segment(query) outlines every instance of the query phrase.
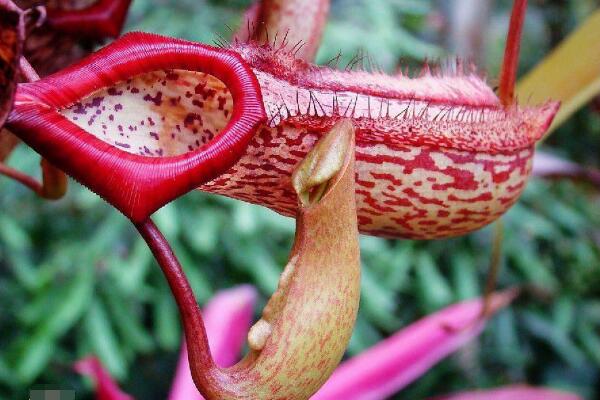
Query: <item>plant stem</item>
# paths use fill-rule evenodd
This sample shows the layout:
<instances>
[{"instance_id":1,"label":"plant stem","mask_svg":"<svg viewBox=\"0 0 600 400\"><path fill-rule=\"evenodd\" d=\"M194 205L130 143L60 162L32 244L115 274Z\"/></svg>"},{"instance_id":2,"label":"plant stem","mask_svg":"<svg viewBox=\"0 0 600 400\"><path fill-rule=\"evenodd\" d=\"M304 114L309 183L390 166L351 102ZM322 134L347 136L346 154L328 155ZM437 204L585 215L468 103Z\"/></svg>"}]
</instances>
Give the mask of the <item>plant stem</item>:
<instances>
[{"instance_id":1,"label":"plant stem","mask_svg":"<svg viewBox=\"0 0 600 400\"><path fill-rule=\"evenodd\" d=\"M3 163L0 163L0 174L8 177L22 184L30 189L40 196L43 191L43 186L38 181L31 177L15 169L8 166Z\"/></svg>"},{"instance_id":2,"label":"plant stem","mask_svg":"<svg viewBox=\"0 0 600 400\"><path fill-rule=\"evenodd\" d=\"M67 189L67 178L64 172L54 166L43 157L41 162L42 176L42 183L31 177L0 162L0 175L4 175L17 181L34 191L38 195L43 198L55 200L63 197ZM22 76L29 82L34 82L41 79L35 70L23 55L19 60L19 66Z\"/></svg>"},{"instance_id":3,"label":"plant stem","mask_svg":"<svg viewBox=\"0 0 600 400\"><path fill-rule=\"evenodd\" d=\"M504 106L508 106L514 104L514 94L518 65L521 41L522 30L524 23L527 5L527 0L514 0L513 10L512 11L502 67L499 80L499 98Z\"/></svg>"},{"instance_id":4,"label":"plant stem","mask_svg":"<svg viewBox=\"0 0 600 400\"><path fill-rule=\"evenodd\" d=\"M32 66L23 55L19 60L20 64L20 69L22 73L22 74L28 82L34 82L40 80L40 76L39 75Z\"/></svg>"},{"instance_id":5,"label":"plant stem","mask_svg":"<svg viewBox=\"0 0 600 400\"><path fill-rule=\"evenodd\" d=\"M66 10L50 8L48 11L48 23L55 29L75 35L94 38L103 39L107 37L118 37L124 24L131 1L132 0L99 0L82 9Z\"/></svg>"},{"instance_id":6,"label":"plant stem","mask_svg":"<svg viewBox=\"0 0 600 400\"><path fill-rule=\"evenodd\" d=\"M501 268L502 249L503 237L503 223L500 218L494 225L492 250L489 270L484 291L484 300L481 314L483 318L487 318L491 311L491 300L497 284L498 275Z\"/></svg>"},{"instance_id":7,"label":"plant stem","mask_svg":"<svg viewBox=\"0 0 600 400\"><path fill-rule=\"evenodd\" d=\"M167 241L151 219L135 225L141 235L148 245L159 265L169 285L177 304L184 327L189 351L190 365L201 365L205 368L214 367L214 362L210 354L208 341L200 309L197 303L192 289L179 262Z\"/></svg>"}]
</instances>

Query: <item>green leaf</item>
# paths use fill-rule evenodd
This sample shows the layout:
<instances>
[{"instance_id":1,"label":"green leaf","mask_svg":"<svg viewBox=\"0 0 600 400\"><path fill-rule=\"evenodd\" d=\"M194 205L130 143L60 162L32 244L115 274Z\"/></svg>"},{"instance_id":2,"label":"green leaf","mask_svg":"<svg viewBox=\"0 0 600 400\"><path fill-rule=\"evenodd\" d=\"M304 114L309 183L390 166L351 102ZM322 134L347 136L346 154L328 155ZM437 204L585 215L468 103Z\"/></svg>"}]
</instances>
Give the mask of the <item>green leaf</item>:
<instances>
[{"instance_id":1,"label":"green leaf","mask_svg":"<svg viewBox=\"0 0 600 400\"><path fill-rule=\"evenodd\" d=\"M24 349L15 365L15 374L19 382L24 385L31 383L46 367L50 361L55 351L56 347L55 338L41 330L31 337L27 338L24 343Z\"/></svg>"},{"instance_id":2,"label":"green leaf","mask_svg":"<svg viewBox=\"0 0 600 400\"><path fill-rule=\"evenodd\" d=\"M90 344L92 348L93 354L97 356L114 377L121 379L125 377L127 369L125 360L114 332L109 320L105 309L101 302L95 299L84 319L84 327L89 338Z\"/></svg>"},{"instance_id":3,"label":"green leaf","mask_svg":"<svg viewBox=\"0 0 600 400\"><path fill-rule=\"evenodd\" d=\"M136 314L130 305L131 303L114 290L103 296L108 306L108 310L116 328L125 342L123 347L129 347L135 352L147 353L153 350L154 346L153 339L148 333L140 320L140 316Z\"/></svg>"},{"instance_id":4,"label":"green leaf","mask_svg":"<svg viewBox=\"0 0 600 400\"><path fill-rule=\"evenodd\" d=\"M453 286L458 300L464 300L474 298L478 296L480 292L476 264L473 256L465 251L458 250L451 256L452 276Z\"/></svg>"},{"instance_id":5,"label":"green leaf","mask_svg":"<svg viewBox=\"0 0 600 400\"><path fill-rule=\"evenodd\" d=\"M31 241L27 232L19 225L17 221L2 213L0 216L0 240L8 247L9 251L18 252L28 249L31 245Z\"/></svg>"},{"instance_id":6,"label":"green leaf","mask_svg":"<svg viewBox=\"0 0 600 400\"><path fill-rule=\"evenodd\" d=\"M394 293L377 282L367 265L363 262L361 278L361 287L362 293L368 293L368 296L361 296L361 305L363 313L367 315L370 320L379 327L389 332L396 330L400 325L400 320L395 316L396 302Z\"/></svg>"},{"instance_id":7,"label":"green leaf","mask_svg":"<svg viewBox=\"0 0 600 400\"><path fill-rule=\"evenodd\" d=\"M132 294L138 292L142 288L145 279L150 269L154 262L152 255L147 245L142 239L135 240L135 242L128 258L124 260L119 259L111 270L115 281L125 293Z\"/></svg>"},{"instance_id":8,"label":"green leaf","mask_svg":"<svg viewBox=\"0 0 600 400\"><path fill-rule=\"evenodd\" d=\"M407 285L409 285L411 281L409 274L411 273L413 266L412 260L414 256L412 244L403 241L391 254L392 259L390 267L386 273L383 280L388 288L397 292L405 289Z\"/></svg>"},{"instance_id":9,"label":"green leaf","mask_svg":"<svg viewBox=\"0 0 600 400\"><path fill-rule=\"evenodd\" d=\"M574 343L571 338L562 331L554 326L551 322L540 316L532 312L524 312L523 317L525 325L530 332L535 336L547 342L552 348L565 362L571 366L580 366L584 364L585 360L585 356L579 348Z\"/></svg>"},{"instance_id":10,"label":"green leaf","mask_svg":"<svg viewBox=\"0 0 600 400\"><path fill-rule=\"evenodd\" d=\"M353 333L347 349L347 353L352 356L357 354L372 346L381 340L382 340L382 335L359 313Z\"/></svg>"},{"instance_id":11,"label":"green leaf","mask_svg":"<svg viewBox=\"0 0 600 400\"><path fill-rule=\"evenodd\" d=\"M200 266L196 258L192 257L190 253L181 246L178 242L172 243L173 250L177 256L187 277L191 287L199 303L204 303L209 300L213 293L213 290L211 285L206 277L201 264Z\"/></svg>"},{"instance_id":12,"label":"green leaf","mask_svg":"<svg viewBox=\"0 0 600 400\"><path fill-rule=\"evenodd\" d=\"M597 365L600 365L600 336L595 328L590 324L586 321L582 321L578 324L577 331L577 336L582 345L584 349L591 357Z\"/></svg>"},{"instance_id":13,"label":"green leaf","mask_svg":"<svg viewBox=\"0 0 600 400\"><path fill-rule=\"evenodd\" d=\"M425 253L421 253L417 258L415 270L417 282L417 293L424 312L429 313L433 312L451 303L453 299L453 294L447 282L436 266L433 259Z\"/></svg>"},{"instance_id":14,"label":"green leaf","mask_svg":"<svg viewBox=\"0 0 600 400\"><path fill-rule=\"evenodd\" d=\"M161 290L157 296L154 303L154 329L157 340L161 348L172 351L175 351L179 346L182 333L177 311L174 300L166 287L162 290Z\"/></svg>"}]
</instances>

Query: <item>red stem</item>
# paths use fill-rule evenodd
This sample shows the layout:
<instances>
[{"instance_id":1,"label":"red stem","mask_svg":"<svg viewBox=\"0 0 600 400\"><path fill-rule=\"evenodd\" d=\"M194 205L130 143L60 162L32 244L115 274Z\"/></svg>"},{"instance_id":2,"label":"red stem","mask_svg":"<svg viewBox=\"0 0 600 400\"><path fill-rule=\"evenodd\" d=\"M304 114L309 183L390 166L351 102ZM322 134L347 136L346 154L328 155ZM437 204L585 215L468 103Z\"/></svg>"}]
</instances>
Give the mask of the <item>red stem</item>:
<instances>
[{"instance_id":1,"label":"red stem","mask_svg":"<svg viewBox=\"0 0 600 400\"><path fill-rule=\"evenodd\" d=\"M115 37L119 36L127 14L131 0L99 0L89 7L78 10L68 10L48 9L48 22L53 28L67 33L102 39L108 37Z\"/></svg>"},{"instance_id":2,"label":"red stem","mask_svg":"<svg viewBox=\"0 0 600 400\"><path fill-rule=\"evenodd\" d=\"M8 177L20 183L34 191L38 195L43 198L51 200L57 200L63 197L67 189L67 179L65 173L55 167L43 158L41 162L42 176L42 183L40 183L35 179L27 175L0 162L0 174Z\"/></svg>"},{"instance_id":3,"label":"red stem","mask_svg":"<svg viewBox=\"0 0 600 400\"><path fill-rule=\"evenodd\" d=\"M37 194L42 196L44 190L42 185L38 181L31 177L0 162L0 174L8 177L20 183L29 188Z\"/></svg>"},{"instance_id":4,"label":"red stem","mask_svg":"<svg viewBox=\"0 0 600 400\"><path fill-rule=\"evenodd\" d=\"M22 74L28 82L34 82L40 80L40 76L38 74L32 66L23 55L19 60L20 64L20 69Z\"/></svg>"},{"instance_id":5,"label":"red stem","mask_svg":"<svg viewBox=\"0 0 600 400\"><path fill-rule=\"evenodd\" d=\"M44 194L44 186L32 177L29 176L0 162L0 174L8 177L22 184L41 196ZM21 73L28 82L33 82L41 79L35 70L25 58L24 56L21 56L19 60L19 65Z\"/></svg>"},{"instance_id":6,"label":"red stem","mask_svg":"<svg viewBox=\"0 0 600 400\"><path fill-rule=\"evenodd\" d=\"M150 218L143 222L134 224L148 245L164 274L176 301L184 328L188 350L190 365L199 366L208 371L217 369L210 353L207 335L200 309L197 303L192 289L181 267L168 242ZM199 387L205 386L200 385L196 382Z\"/></svg>"},{"instance_id":7,"label":"red stem","mask_svg":"<svg viewBox=\"0 0 600 400\"><path fill-rule=\"evenodd\" d=\"M517 74L521 41L522 31L524 23L527 5L527 0L515 0L512 11L502 67L499 79L499 96L500 100L504 106L508 106L514 103L514 92Z\"/></svg>"},{"instance_id":8,"label":"red stem","mask_svg":"<svg viewBox=\"0 0 600 400\"><path fill-rule=\"evenodd\" d=\"M43 185L33 178L25 174L2 163L0 163L0 174L8 177L20 183L29 188L37 194L41 196L44 192ZM33 82L39 80L40 78L36 71L26 59L22 55L19 60L19 66L22 74L28 82Z\"/></svg>"},{"instance_id":9,"label":"red stem","mask_svg":"<svg viewBox=\"0 0 600 400\"><path fill-rule=\"evenodd\" d=\"M28 176L1 163L0 169L0 173L12 178L30 188L41 197L54 200L59 199L66 193L67 187L67 179L65 173L54 166L43 158L41 163L42 175L42 183L38 183L34 178ZM24 56L19 57L19 66L22 76L29 82L35 82L40 80L40 77Z\"/></svg>"}]
</instances>

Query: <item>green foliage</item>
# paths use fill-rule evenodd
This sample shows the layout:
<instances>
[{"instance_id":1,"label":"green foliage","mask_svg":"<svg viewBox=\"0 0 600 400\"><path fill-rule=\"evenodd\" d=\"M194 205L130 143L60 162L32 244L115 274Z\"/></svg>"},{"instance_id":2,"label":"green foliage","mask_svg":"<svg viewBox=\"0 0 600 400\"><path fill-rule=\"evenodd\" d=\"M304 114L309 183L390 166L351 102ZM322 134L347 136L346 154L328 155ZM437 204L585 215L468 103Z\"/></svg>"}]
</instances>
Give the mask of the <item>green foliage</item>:
<instances>
[{"instance_id":1,"label":"green foliage","mask_svg":"<svg viewBox=\"0 0 600 400\"><path fill-rule=\"evenodd\" d=\"M26 398L27 390L37 384L50 384L89 393L89 386L71 371L72 362L93 351L123 383L125 389L141 399L164 399L174 370L181 334L176 308L166 284L144 243L124 218L82 187L73 183L66 198L55 203L43 201L15 183L0 178L0 398ZM493 319L482 340L443 362L398 396L403 399L419 398L461 389L524 381L573 389L593 399L598 393L597 381L600 369L600 214L598 193L582 184L533 180L521 200L505 217L505 238L499 287L522 286L525 292L513 307ZM412 321L447 304L481 294L492 244L492 229L488 228L465 237L431 242L394 241L362 236L363 294L358 322L348 353L356 354ZM220 197L194 192L162 209L155 218L180 258L201 304L219 289L250 281L262 292L262 304L275 287L290 248L294 230L293 221L265 209ZM392 71L401 56L414 60L443 56L442 35L427 22L434 2L401 0L374 2L363 0L339 0L333 2L332 15L318 60L325 61L343 50L342 67L362 48L381 67ZM248 1L164 1L135 0L129 29L152 31L211 43L217 34L230 37L227 26L237 26ZM525 52L524 65L531 66L586 14L581 2L573 0L535 9L527 38L529 45L543 43L542 52ZM600 127L597 114L584 110L547 142L579 162L598 163ZM504 30L491 23L487 52L491 70L497 69ZM38 158L22 145L12 157L11 164L32 174L38 173ZM494 20L506 20L506 3L494 10ZM550 43L544 35L554 32Z\"/></svg>"}]
</instances>

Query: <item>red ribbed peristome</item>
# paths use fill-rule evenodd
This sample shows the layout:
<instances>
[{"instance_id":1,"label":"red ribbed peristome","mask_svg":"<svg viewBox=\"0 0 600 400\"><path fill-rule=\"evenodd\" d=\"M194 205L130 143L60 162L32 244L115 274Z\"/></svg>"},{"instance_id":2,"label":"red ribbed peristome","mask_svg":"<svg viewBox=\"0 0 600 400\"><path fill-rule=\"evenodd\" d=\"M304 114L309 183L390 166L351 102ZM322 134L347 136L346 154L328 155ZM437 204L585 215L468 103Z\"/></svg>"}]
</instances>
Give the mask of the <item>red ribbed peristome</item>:
<instances>
[{"instance_id":1,"label":"red ribbed peristome","mask_svg":"<svg viewBox=\"0 0 600 400\"><path fill-rule=\"evenodd\" d=\"M10 128L23 140L51 162L100 195L134 221L142 221L159 208L190 190L216 177L234 164L241 156L257 128L265 119L260 89L253 73L236 53L199 44L150 34L133 33L127 35L74 66L34 83L22 84L17 91L15 108L9 119ZM172 157L146 157L125 152L96 138L60 114L59 110L66 108L78 100L100 89L143 73L170 68L205 72L222 80L231 92L235 105L229 122L222 132L210 142L192 152Z\"/></svg>"}]
</instances>

